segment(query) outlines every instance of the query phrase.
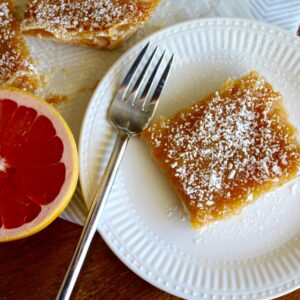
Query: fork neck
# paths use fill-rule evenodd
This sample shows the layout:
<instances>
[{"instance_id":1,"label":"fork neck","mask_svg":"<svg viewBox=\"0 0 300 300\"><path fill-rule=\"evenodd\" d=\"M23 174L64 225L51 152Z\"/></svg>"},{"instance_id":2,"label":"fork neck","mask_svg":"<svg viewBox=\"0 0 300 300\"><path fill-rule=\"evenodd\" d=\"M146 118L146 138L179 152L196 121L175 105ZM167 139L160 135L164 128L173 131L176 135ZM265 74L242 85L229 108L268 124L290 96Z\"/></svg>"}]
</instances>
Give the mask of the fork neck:
<instances>
[{"instance_id":1,"label":"fork neck","mask_svg":"<svg viewBox=\"0 0 300 300\"><path fill-rule=\"evenodd\" d=\"M118 160L117 156L118 157L121 159L124 153L127 146L128 141L130 136L126 131L121 130L117 130L117 134L113 150L112 155L112 157L116 157L113 159Z\"/></svg>"},{"instance_id":2,"label":"fork neck","mask_svg":"<svg viewBox=\"0 0 300 300\"><path fill-rule=\"evenodd\" d=\"M129 133L125 132L127 131L121 130L117 130L116 144L119 143L121 144L127 142L130 136Z\"/></svg>"}]
</instances>

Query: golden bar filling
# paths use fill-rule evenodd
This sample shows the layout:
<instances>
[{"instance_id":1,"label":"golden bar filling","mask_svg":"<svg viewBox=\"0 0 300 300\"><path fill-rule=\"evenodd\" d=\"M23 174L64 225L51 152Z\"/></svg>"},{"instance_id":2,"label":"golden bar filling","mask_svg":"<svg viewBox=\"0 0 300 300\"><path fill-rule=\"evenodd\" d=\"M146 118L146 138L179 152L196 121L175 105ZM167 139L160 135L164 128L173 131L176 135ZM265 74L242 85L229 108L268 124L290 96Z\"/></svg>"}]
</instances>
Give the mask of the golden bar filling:
<instances>
[{"instance_id":1,"label":"golden bar filling","mask_svg":"<svg viewBox=\"0 0 300 300\"><path fill-rule=\"evenodd\" d=\"M300 159L300 146L296 137L296 130L288 121L288 117L282 103L282 96L265 79L255 72L251 72L247 76L235 81L230 80L224 84L220 91L211 94L189 108L183 109L170 118L161 117L141 135L149 145L154 159L165 174L189 213L192 226L196 228L235 214L263 193L283 184L297 175Z\"/></svg>"}]
</instances>

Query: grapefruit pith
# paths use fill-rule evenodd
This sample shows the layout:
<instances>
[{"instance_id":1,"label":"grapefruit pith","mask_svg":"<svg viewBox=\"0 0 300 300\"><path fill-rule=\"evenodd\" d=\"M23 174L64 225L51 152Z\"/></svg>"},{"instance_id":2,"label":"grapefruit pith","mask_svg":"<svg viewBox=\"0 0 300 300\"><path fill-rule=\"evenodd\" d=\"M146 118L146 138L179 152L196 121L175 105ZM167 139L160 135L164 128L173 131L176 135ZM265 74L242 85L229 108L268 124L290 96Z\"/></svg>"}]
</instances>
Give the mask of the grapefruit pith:
<instances>
[{"instance_id":1,"label":"grapefruit pith","mask_svg":"<svg viewBox=\"0 0 300 300\"><path fill-rule=\"evenodd\" d=\"M78 175L78 157L75 142L71 132L66 123L56 110L35 96L14 88L0 88L0 241L6 241L18 239L35 233L47 226L62 212L69 202L76 187Z\"/></svg>"}]
</instances>

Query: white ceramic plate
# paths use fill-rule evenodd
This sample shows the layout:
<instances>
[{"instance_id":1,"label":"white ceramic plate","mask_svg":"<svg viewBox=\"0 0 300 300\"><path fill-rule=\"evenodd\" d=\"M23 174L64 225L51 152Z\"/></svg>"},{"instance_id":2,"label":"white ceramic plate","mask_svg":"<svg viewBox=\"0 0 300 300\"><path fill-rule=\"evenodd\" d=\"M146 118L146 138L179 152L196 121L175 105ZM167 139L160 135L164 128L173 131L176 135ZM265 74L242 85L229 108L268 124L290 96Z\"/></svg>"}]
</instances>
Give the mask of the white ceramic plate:
<instances>
[{"instance_id":1,"label":"white ceramic plate","mask_svg":"<svg viewBox=\"0 0 300 300\"><path fill-rule=\"evenodd\" d=\"M137 274L154 285L170 293L184 298L213 299L266 299L281 295L299 287L300 281L300 180L296 179L282 188L259 199L234 218L214 225L201 232L190 229L188 222L177 198L152 160L144 142L138 138L133 138L130 142L118 175L109 198L99 229L104 239L120 259ZM121 57L102 80L95 92L86 113L81 134L80 149L81 184L85 198L89 199L107 162L114 139L114 133L105 118L108 105L122 77L137 54L148 40L171 53L175 53L176 59L166 87L162 95L157 114L168 115L200 98L207 93L215 90L231 76L240 76L256 69L267 78L284 96L286 106L292 122L300 129L300 40L279 29L262 23L238 19L203 19L177 25L156 33L137 45Z\"/></svg>"}]
</instances>

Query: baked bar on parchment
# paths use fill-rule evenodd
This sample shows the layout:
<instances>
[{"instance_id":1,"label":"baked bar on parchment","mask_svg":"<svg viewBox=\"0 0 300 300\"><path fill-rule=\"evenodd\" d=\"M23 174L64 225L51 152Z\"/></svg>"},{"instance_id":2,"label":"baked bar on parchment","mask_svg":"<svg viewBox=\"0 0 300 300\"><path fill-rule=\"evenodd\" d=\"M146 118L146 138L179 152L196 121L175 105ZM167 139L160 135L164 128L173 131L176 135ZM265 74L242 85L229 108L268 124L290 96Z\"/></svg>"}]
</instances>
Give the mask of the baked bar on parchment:
<instances>
[{"instance_id":1,"label":"baked bar on parchment","mask_svg":"<svg viewBox=\"0 0 300 300\"><path fill-rule=\"evenodd\" d=\"M115 47L121 43L130 36L143 24L148 21L160 0L28 0L24 19L21 26L23 33L42 38L48 38L67 43L109 48Z\"/></svg>"},{"instance_id":2,"label":"baked bar on parchment","mask_svg":"<svg viewBox=\"0 0 300 300\"><path fill-rule=\"evenodd\" d=\"M15 13L14 4L8 0L0 0L0 44L1 42L0 51L0 85L11 85L26 90L34 91L41 85L40 79L32 63L33 63L28 50L19 30L19 23L16 18Z\"/></svg>"}]
</instances>

